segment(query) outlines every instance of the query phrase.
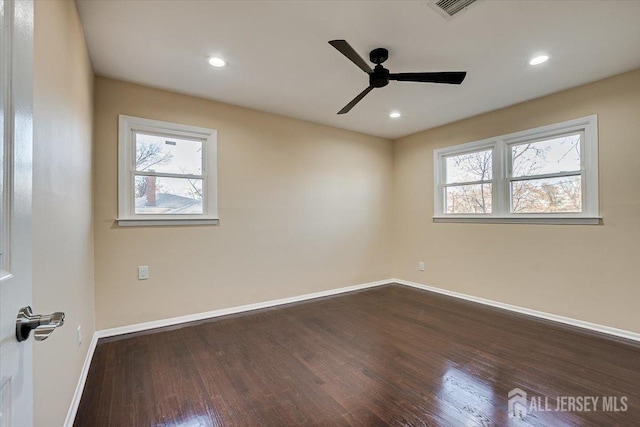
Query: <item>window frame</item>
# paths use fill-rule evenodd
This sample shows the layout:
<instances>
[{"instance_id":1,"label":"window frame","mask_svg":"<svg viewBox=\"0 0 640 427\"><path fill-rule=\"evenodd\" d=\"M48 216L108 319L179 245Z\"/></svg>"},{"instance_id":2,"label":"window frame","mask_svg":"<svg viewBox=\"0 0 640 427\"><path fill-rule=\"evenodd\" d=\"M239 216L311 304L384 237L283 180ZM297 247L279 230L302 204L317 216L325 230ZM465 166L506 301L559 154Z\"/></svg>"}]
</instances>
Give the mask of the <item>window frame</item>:
<instances>
[{"instance_id":1,"label":"window frame","mask_svg":"<svg viewBox=\"0 0 640 427\"><path fill-rule=\"evenodd\" d=\"M598 182L598 137L597 114L586 117L458 145L434 150L434 222L468 222L513 223L565 224L599 224L601 219L599 215ZM530 143L572 133L582 133L581 142L581 166L579 171L527 176L528 180L557 176L582 176L582 213L511 213L511 182L525 180L524 177L512 177L511 146ZM446 158L454 156L493 149L492 164L492 212L481 214L446 214L445 188L452 185L446 183Z\"/></svg>"},{"instance_id":2,"label":"window frame","mask_svg":"<svg viewBox=\"0 0 640 427\"><path fill-rule=\"evenodd\" d=\"M217 207L217 130L124 115L119 115L118 160L118 215L117 222L119 226L195 225L217 225L219 221ZM202 141L202 172L197 178L203 180L203 214L135 214L135 176L139 175L164 177L185 178L193 177L196 175L164 173L144 172L137 171L135 165L136 137L137 133Z\"/></svg>"}]
</instances>

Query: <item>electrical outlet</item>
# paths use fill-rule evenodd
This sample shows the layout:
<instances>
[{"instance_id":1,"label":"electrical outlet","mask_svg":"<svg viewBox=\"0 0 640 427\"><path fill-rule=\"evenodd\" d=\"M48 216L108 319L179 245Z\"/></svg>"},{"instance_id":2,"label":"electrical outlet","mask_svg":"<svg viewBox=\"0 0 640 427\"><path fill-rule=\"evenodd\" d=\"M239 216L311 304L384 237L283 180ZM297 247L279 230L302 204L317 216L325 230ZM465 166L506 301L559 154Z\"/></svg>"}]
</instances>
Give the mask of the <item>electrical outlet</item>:
<instances>
[{"instance_id":1,"label":"electrical outlet","mask_svg":"<svg viewBox=\"0 0 640 427\"><path fill-rule=\"evenodd\" d=\"M423 261L420 261L419 264L419 271L424 271L425 269L425 265Z\"/></svg>"},{"instance_id":2,"label":"electrical outlet","mask_svg":"<svg viewBox=\"0 0 640 427\"><path fill-rule=\"evenodd\" d=\"M138 280L147 280L149 277L149 267L147 266L139 266L138 269Z\"/></svg>"},{"instance_id":3,"label":"electrical outlet","mask_svg":"<svg viewBox=\"0 0 640 427\"><path fill-rule=\"evenodd\" d=\"M77 345L79 348L82 344L82 327L80 324L77 328Z\"/></svg>"}]
</instances>

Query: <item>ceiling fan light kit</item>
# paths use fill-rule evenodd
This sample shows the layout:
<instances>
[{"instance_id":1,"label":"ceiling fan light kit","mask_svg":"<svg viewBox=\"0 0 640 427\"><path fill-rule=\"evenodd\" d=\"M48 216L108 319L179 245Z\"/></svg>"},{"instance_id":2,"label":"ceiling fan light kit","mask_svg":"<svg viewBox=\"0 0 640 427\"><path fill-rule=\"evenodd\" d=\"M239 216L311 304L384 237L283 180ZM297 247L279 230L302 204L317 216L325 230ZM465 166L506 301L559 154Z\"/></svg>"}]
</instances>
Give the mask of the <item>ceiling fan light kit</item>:
<instances>
[{"instance_id":1,"label":"ceiling fan light kit","mask_svg":"<svg viewBox=\"0 0 640 427\"><path fill-rule=\"evenodd\" d=\"M372 50L369 55L370 62L377 65L372 69L369 65L345 40L333 40L328 42L362 70L369 75L369 86L359 94L348 104L336 114L344 114L348 112L372 90L376 88L381 88L387 86L391 80L410 82L440 83L445 84L454 84L458 85L462 83L466 76L466 72L461 71L451 72L429 72L407 73L392 73L381 65L388 59L388 50L384 48L377 48Z\"/></svg>"}]
</instances>

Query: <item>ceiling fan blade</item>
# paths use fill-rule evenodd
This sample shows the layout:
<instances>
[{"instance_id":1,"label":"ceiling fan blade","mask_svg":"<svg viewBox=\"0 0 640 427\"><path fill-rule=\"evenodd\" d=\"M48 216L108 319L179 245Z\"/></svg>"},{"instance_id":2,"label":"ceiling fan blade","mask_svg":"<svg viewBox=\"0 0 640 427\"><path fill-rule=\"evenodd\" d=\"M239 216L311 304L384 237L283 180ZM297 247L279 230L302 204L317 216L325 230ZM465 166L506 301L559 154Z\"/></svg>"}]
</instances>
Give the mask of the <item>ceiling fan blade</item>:
<instances>
[{"instance_id":1,"label":"ceiling fan blade","mask_svg":"<svg viewBox=\"0 0 640 427\"><path fill-rule=\"evenodd\" d=\"M368 64L351 46L347 41L343 40L333 40L328 42L330 44L344 55L365 72L370 74L372 71L371 67Z\"/></svg>"},{"instance_id":2,"label":"ceiling fan blade","mask_svg":"<svg viewBox=\"0 0 640 427\"><path fill-rule=\"evenodd\" d=\"M344 114L348 112L359 102L372 90L375 88L371 86L370 86L367 88L354 98L353 100L337 113L338 114Z\"/></svg>"},{"instance_id":3,"label":"ceiling fan blade","mask_svg":"<svg viewBox=\"0 0 640 427\"><path fill-rule=\"evenodd\" d=\"M467 73L465 72L424 72L422 73L398 73L389 75L390 80L413 82L444 83L445 84L461 84L465 78Z\"/></svg>"}]
</instances>

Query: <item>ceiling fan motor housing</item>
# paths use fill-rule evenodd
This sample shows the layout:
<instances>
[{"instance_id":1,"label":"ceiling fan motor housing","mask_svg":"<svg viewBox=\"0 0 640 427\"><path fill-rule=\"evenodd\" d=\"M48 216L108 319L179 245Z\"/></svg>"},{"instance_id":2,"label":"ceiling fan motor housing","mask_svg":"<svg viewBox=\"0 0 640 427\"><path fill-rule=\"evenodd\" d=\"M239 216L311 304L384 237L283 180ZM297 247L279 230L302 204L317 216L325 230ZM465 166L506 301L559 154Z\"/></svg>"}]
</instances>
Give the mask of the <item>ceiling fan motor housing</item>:
<instances>
[{"instance_id":1,"label":"ceiling fan motor housing","mask_svg":"<svg viewBox=\"0 0 640 427\"><path fill-rule=\"evenodd\" d=\"M389 70L385 69L381 64L385 62L388 58L388 50L384 48L377 48L370 51L369 57L371 62L377 64L374 69L370 76L369 80L372 87L379 88L386 86L389 82Z\"/></svg>"},{"instance_id":2,"label":"ceiling fan motor housing","mask_svg":"<svg viewBox=\"0 0 640 427\"><path fill-rule=\"evenodd\" d=\"M380 65L376 65L372 73L369 74L369 80L370 86L377 88L383 87L389 84L389 70Z\"/></svg>"}]
</instances>

